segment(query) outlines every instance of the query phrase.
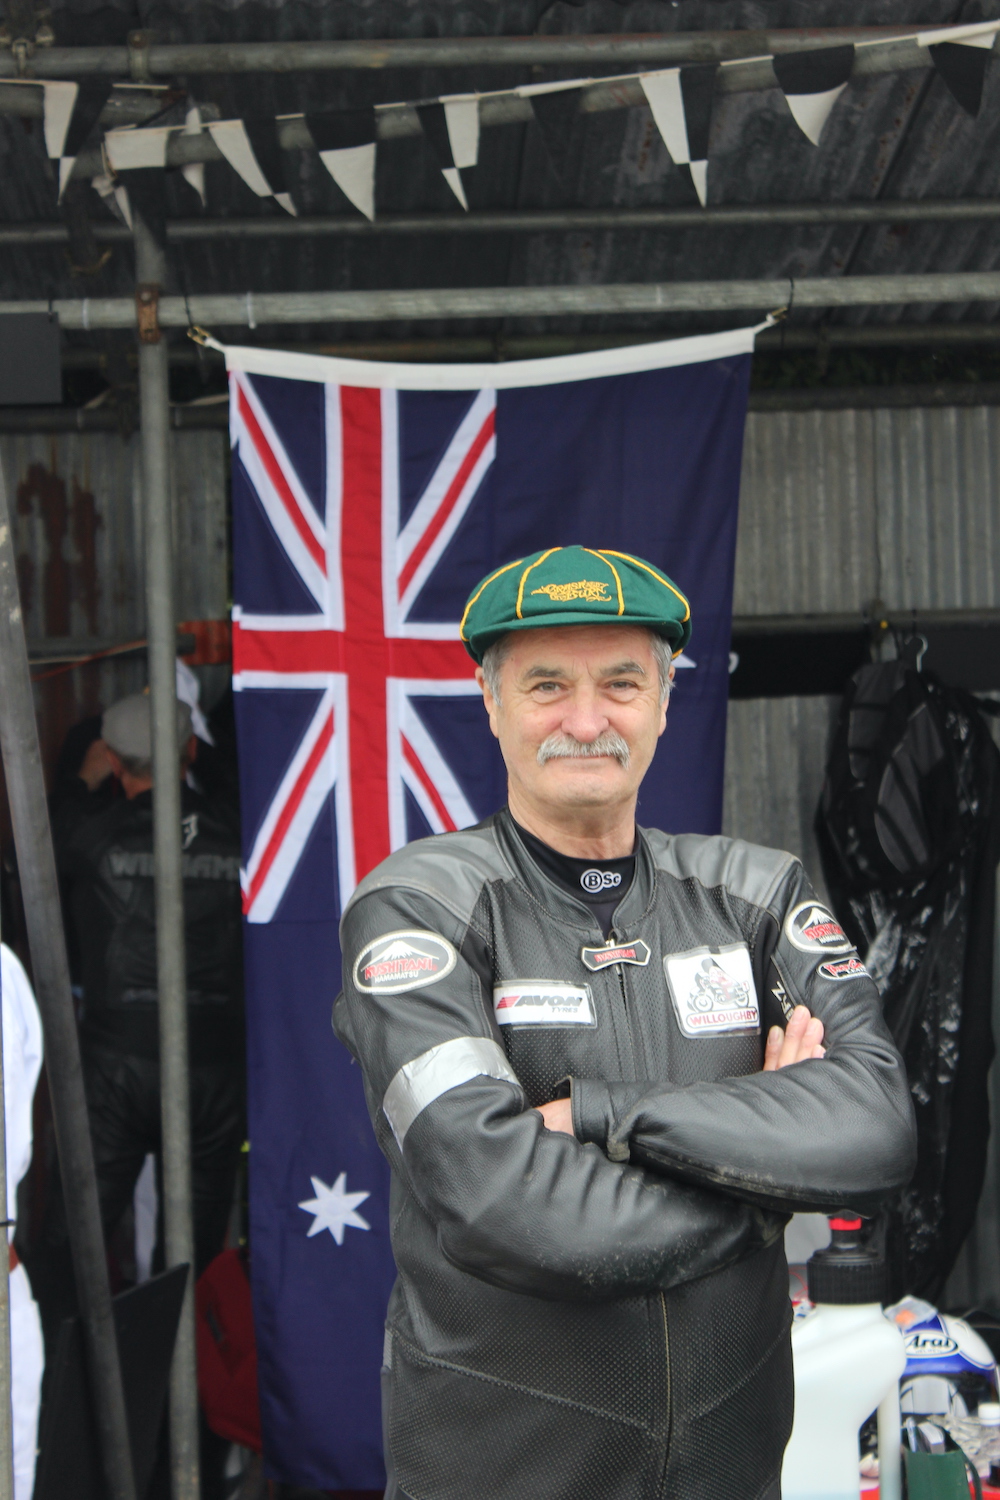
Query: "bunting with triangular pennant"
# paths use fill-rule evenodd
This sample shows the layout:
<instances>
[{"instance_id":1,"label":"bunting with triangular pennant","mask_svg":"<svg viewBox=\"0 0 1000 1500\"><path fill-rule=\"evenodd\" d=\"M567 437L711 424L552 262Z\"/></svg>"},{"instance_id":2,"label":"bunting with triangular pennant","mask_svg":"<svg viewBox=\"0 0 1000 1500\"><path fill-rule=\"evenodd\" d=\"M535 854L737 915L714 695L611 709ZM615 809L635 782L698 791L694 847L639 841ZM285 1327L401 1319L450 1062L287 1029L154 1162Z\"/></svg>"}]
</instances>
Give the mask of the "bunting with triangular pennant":
<instances>
[{"instance_id":1,"label":"bunting with triangular pennant","mask_svg":"<svg viewBox=\"0 0 1000 1500\"><path fill-rule=\"evenodd\" d=\"M369 220L375 220L376 124L374 106L333 111L306 113L305 120L323 165L346 198Z\"/></svg>"},{"instance_id":2,"label":"bunting with triangular pennant","mask_svg":"<svg viewBox=\"0 0 1000 1500\"><path fill-rule=\"evenodd\" d=\"M182 177L198 195L204 209L207 205L204 164L199 162L185 164L181 169ZM184 135L194 135L201 134L203 129L200 107L190 100L185 114Z\"/></svg>"},{"instance_id":3,"label":"bunting with triangular pennant","mask_svg":"<svg viewBox=\"0 0 1000 1500\"><path fill-rule=\"evenodd\" d=\"M464 209L469 210L462 173L476 166L478 161L479 135L479 109L478 98L474 96L452 96L432 103L417 105L417 112L425 135L439 163L445 180Z\"/></svg>"},{"instance_id":4,"label":"bunting with triangular pennant","mask_svg":"<svg viewBox=\"0 0 1000 1500\"><path fill-rule=\"evenodd\" d=\"M818 146L824 127L836 101L847 86L853 67L855 50L853 44L775 55L772 61L773 68L792 115L801 130L812 143Z\"/></svg>"},{"instance_id":5,"label":"bunting with triangular pennant","mask_svg":"<svg viewBox=\"0 0 1000 1500\"><path fill-rule=\"evenodd\" d=\"M572 136L576 128L579 112L581 82L542 90L526 89L521 91L523 97L529 98L536 123L552 170L561 185L568 186Z\"/></svg>"},{"instance_id":6,"label":"bunting with triangular pennant","mask_svg":"<svg viewBox=\"0 0 1000 1500\"><path fill-rule=\"evenodd\" d=\"M980 108L987 66L1000 28L1000 21L967 24L919 34L918 43L928 48L936 70L957 102L973 117L977 116Z\"/></svg>"},{"instance_id":7,"label":"bunting with triangular pennant","mask_svg":"<svg viewBox=\"0 0 1000 1500\"><path fill-rule=\"evenodd\" d=\"M91 132L97 123L111 92L111 84L104 78L85 78L77 85L72 85L77 89L68 125L65 130L59 157L59 186L58 195L60 200L72 172L76 158ZM68 96L64 96L60 103L60 112L65 114L65 106Z\"/></svg>"},{"instance_id":8,"label":"bunting with triangular pennant","mask_svg":"<svg viewBox=\"0 0 1000 1500\"><path fill-rule=\"evenodd\" d=\"M707 163L713 99L718 65L713 63L640 75L640 82L657 126L669 154L676 165L687 165L698 197L703 206L707 200Z\"/></svg>"},{"instance_id":9,"label":"bunting with triangular pennant","mask_svg":"<svg viewBox=\"0 0 1000 1500\"><path fill-rule=\"evenodd\" d=\"M259 197L271 197L291 215L297 216L297 210L289 193L276 185L283 182L284 172L281 150L277 138L276 120L235 120L208 122L207 129L225 158L250 189Z\"/></svg>"}]
</instances>

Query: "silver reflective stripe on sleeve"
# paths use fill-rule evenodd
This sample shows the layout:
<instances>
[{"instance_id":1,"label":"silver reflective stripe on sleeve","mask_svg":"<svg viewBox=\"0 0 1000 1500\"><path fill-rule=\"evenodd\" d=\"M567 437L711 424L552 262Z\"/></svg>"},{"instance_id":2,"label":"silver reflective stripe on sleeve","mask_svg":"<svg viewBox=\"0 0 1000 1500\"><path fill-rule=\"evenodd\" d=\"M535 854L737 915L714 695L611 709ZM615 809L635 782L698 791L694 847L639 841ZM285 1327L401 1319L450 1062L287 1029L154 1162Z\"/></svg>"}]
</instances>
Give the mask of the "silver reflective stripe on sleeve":
<instances>
[{"instance_id":1,"label":"silver reflective stripe on sleeve","mask_svg":"<svg viewBox=\"0 0 1000 1500\"><path fill-rule=\"evenodd\" d=\"M458 1037L435 1046L399 1069L386 1090L383 1102L383 1109L400 1148L411 1124L425 1108L444 1093L478 1076L486 1076L509 1082L519 1087L519 1081L511 1069L502 1048L493 1040L473 1037Z\"/></svg>"}]
</instances>

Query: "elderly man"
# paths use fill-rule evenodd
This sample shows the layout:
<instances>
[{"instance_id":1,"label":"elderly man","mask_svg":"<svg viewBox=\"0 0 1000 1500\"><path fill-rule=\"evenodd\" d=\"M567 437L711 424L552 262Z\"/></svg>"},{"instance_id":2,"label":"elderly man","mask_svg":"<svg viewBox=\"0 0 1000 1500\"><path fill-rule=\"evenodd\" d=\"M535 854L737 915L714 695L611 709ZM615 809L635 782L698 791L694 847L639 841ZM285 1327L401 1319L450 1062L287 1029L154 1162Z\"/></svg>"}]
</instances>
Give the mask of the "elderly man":
<instances>
[{"instance_id":1,"label":"elderly man","mask_svg":"<svg viewBox=\"0 0 1000 1500\"><path fill-rule=\"evenodd\" d=\"M790 1210L848 1207L870 1214L913 1168L913 1126L903 1068L880 1016L877 991L833 916L818 903L793 856L723 838L668 834L635 826L636 795L665 726L672 662L691 632L688 602L657 567L617 552L555 547L498 570L472 593L461 628L509 774L508 806L474 829L417 842L391 856L359 885L343 917L344 989L334 1027L363 1064L370 1114L393 1173L392 1240L399 1274L388 1312L383 1381L390 1500L776 1500L792 1405L788 1289L781 1234Z\"/></svg>"}]
</instances>

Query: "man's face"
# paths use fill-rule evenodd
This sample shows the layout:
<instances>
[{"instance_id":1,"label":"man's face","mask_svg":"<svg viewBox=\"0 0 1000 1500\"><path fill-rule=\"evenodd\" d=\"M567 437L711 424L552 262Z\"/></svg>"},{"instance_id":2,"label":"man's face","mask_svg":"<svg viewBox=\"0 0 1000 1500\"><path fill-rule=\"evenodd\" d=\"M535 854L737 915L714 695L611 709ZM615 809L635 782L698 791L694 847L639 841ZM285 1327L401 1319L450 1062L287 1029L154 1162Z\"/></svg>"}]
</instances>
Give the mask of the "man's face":
<instances>
[{"instance_id":1,"label":"man's face","mask_svg":"<svg viewBox=\"0 0 1000 1500\"><path fill-rule=\"evenodd\" d=\"M658 670L649 630L624 626L598 625L532 629L510 634L501 673L500 702L496 702L478 671L493 734L498 738L514 794L535 806L558 810L608 807L633 801L666 723L666 708L661 700Z\"/></svg>"}]
</instances>

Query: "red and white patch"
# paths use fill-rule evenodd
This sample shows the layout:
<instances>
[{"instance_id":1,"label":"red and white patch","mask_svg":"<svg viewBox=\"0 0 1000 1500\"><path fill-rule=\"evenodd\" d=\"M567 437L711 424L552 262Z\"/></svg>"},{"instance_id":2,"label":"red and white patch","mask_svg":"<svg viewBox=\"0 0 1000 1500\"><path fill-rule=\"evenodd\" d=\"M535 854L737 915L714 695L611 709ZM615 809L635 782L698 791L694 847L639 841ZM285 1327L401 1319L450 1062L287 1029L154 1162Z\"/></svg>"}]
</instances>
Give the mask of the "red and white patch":
<instances>
[{"instance_id":1,"label":"red and white patch","mask_svg":"<svg viewBox=\"0 0 1000 1500\"><path fill-rule=\"evenodd\" d=\"M745 944L740 943L713 950L703 947L663 957L664 971L680 1029L687 1036L696 1037L732 1031L760 1031L760 1013L749 952Z\"/></svg>"},{"instance_id":2,"label":"red and white patch","mask_svg":"<svg viewBox=\"0 0 1000 1500\"><path fill-rule=\"evenodd\" d=\"M590 986L529 979L516 979L493 987L495 1019L500 1026L540 1025L545 1026L596 1026Z\"/></svg>"},{"instance_id":3,"label":"red and white patch","mask_svg":"<svg viewBox=\"0 0 1000 1500\"><path fill-rule=\"evenodd\" d=\"M813 900L799 904L787 914L784 925L785 935L795 948L808 953L851 953L855 947L828 908Z\"/></svg>"},{"instance_id":4,"label":"red and white patch","mask_svg":"<svg viewBox=\"0 0 1000 1500\"><path fill-rule=\"evenodd\" d=\"M452 944L438 934L423 930L400 930L383 935L365 946L354 965L353 975L355 987L363 993L397 994L429 985L449 974L456 965L457 954Z\"/></svg>"},{"instance_id":5,"label":"red and white patch","mask_svg":"<svg viewBox=\"0 0 1000 1500\"><path fill-rule=\"evenodd\" d=\"M863 963L856 956L843 959L829 961L820 965L817 970L818 974L825 978L833 980L844 980L862 977L868 977L869 972Z\"/></svg>"}]
</instances>

